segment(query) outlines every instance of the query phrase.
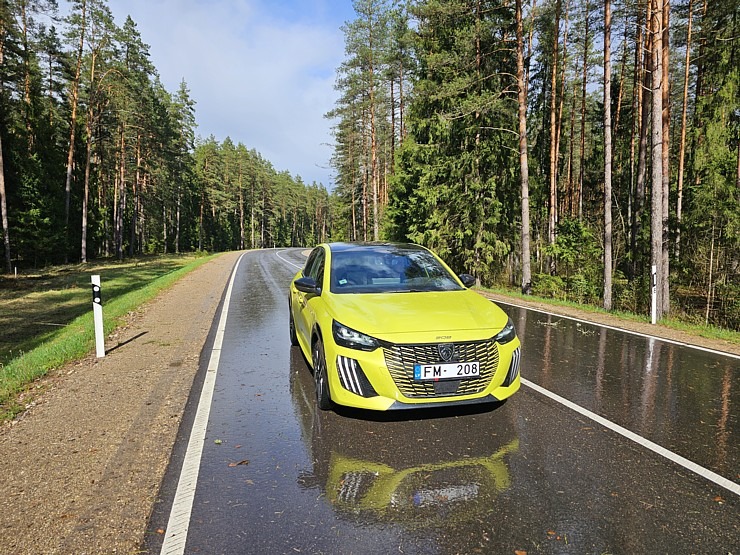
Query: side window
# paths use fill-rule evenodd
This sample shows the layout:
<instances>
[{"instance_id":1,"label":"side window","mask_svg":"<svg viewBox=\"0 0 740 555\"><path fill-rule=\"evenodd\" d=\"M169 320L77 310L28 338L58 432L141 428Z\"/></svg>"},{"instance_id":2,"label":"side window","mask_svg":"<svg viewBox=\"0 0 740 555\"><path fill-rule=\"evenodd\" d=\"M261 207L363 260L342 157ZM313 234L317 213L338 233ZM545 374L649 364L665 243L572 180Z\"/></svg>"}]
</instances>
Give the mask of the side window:
<instances>
[{"instance_id":1,"label":"side window","mask_svg":"<svg viewBox=\"0 0 740 555\"><path fill-rule=\"evenodd\" d=\"M316 282L319 289L323 289L323 280L325 264L325 254L323 249L316 249L316 256L311 267L308 270L308 276L313 278Z\"/></svg>"},{"instance_id":2,"label":"side window","mask_svg":"<svg viewBox=\"0 0 740 555\"><path fill-rule=\"evenodd\" d=\"M318 255L321 250L320 248L315 248L310 254L308 258L305 266L302 273L305 278L311 276L311 270L314 263Z\"/></svg>"}]
</instances>

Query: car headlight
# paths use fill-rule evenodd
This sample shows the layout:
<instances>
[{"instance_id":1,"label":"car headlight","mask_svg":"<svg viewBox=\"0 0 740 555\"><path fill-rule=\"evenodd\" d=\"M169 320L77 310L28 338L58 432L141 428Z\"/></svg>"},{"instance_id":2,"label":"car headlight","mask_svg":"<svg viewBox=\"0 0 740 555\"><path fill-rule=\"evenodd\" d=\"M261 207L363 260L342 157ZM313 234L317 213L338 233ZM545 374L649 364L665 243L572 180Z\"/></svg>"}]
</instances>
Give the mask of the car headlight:
<instances>
[{"instance_id":1,"label":"car headlight","mask_svg":"<svg viewBox=\"0 0 740 555\"><path fill-rule=\"evenodd\" d=\"M333 321L333 336L336 344L344 347L366 351L372 351L379 347L379 342L375 339L343 325L336 321Z\"/></svg>"},{"instance_id":2,"label":"car headlight","mask_svg":"<svg viewBox=\"0 0 740 555\"><path fill-rule=\"evenodd\" d=\"M510 317L504 328L493 338L495 342L503 345L511 341L516 338L516 333L514 325Z\"/></svg>"}]
</instances>

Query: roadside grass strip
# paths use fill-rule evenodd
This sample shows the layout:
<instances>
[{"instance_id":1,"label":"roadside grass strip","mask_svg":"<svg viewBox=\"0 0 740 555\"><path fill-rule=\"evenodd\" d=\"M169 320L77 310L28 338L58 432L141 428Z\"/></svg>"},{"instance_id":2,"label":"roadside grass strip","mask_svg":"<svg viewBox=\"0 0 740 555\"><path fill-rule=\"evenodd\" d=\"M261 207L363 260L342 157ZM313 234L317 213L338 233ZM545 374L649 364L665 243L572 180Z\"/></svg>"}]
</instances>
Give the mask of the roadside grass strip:
<instances>
[{"instance_id":1,"label":"roadside grass strip","mask_svg":"<svg viewBox=\"0 0 740 555\"><path fill-rule=\"evenodd\" d=\"M94 350L95 344L92 305L92 301L87 312L75 318L69 323L44 335L40 345L0 366L0 420L11 418L25 408L17 402L18 394L29 388L33 381L45 375L51 370L75 360L81 359ZM106 296L105 281L103 287L104 332L106 337L123 323L125 316L153 298L162 291L170 287L185 275L211 259L210 256L196 259L177 269L172 270L134 290L113 298ZM90 295L86 290L85 299ZM84 272L88 280L90 274Z\"/></svg>"}]
</instances>

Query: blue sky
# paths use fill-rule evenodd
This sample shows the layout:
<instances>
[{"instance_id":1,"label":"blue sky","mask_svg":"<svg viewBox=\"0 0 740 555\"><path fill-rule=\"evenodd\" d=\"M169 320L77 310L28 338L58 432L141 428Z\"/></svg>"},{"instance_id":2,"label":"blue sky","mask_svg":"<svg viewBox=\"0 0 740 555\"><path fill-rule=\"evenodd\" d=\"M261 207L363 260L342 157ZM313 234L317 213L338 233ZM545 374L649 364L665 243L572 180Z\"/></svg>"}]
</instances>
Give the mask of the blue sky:
<instances>
[{"instance_id":1,"label":"blue sky","mask_svg":"<svg viewBox=\"0 0 740 555\"><path fill-rule=\"evenodd\" d=\"M350 0L110 0L109 5L118 25L122 25L128 14L136 22L144 42L150 45L151 58L167 90L175 92L184 78L196 103L197 133L204 138L212 134L220 141L228 137L258 151L280 171L286 170L308 183L315 181L332 188L330 122L322 116L333 107L337 94L334 90L335 71L344 58L344 39L340 26L355 18Z\"/></svg>"}]
</instances>

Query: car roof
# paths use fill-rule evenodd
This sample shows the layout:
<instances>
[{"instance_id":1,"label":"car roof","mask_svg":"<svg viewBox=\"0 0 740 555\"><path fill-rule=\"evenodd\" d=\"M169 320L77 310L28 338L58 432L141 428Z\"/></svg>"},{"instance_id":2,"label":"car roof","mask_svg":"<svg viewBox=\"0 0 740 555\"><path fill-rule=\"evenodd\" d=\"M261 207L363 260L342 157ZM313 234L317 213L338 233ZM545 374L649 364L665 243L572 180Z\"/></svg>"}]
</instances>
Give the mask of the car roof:
<instances>
[{"instance_id":1,"label":"car roof","mask_svg":"<svg viewBox=\"0 0 740 555\"><path fill-rule=\"evenodd\" d=\"M383 242L336 242L327 244L331 252L362 251L381 253L405 253L411 251L424 251L428 250L419 245L411 243Z\"/></svg>"}]
</instances>

